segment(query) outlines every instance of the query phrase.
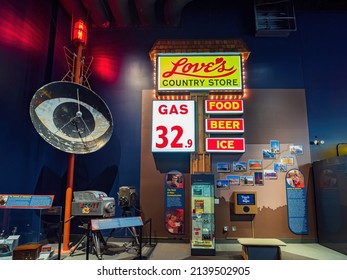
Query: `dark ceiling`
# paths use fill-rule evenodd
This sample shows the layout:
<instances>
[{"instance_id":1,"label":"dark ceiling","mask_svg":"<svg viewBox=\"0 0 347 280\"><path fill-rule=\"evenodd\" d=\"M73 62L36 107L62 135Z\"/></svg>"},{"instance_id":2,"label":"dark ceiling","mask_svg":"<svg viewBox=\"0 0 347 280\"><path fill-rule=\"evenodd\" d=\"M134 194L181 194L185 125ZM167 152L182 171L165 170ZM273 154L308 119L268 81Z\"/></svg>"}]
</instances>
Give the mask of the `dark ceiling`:
<instances>
[{"instance_id":1,"label":"dark ceiling","mask_svg":"<svg viewBox=\"0 0 347 280\"><path fill-rule=\"evenodd\" d=\"M181 15L182 11L187 4L195 0L59 0L61 5L72 18L79 18L89 22L93 27L104 28L116 28L139 27L143 27L159 25L175 26L179 25Z\"/></svg>"},{"instance_id":2,"label":"dark ceiling","mask_svg":"<svg viewBox=\"0 0 347 280\"><path fill-rule=\"evenodd\" d=\"M268 6L272 8L283 5L292 5L297 10L330 11L347 11L347 0L59 0L60 4L71 18L79 18L84 20L91 24L93 28L120 28L158 26L178 27L180 24L182 14L188 6L208 9L213 13L217 7L224 6L231 9L244 5L251 7L254 5Z\"/></svg>"},{"instance_id":3,"label":"dark ceiling","mask_svg":"<svg viewBox=\"0 0 347 280\"><path fill-rule=\"evenodd\" d=\"M304 10L329 11L347 11L347 1L345 0L293 0L294 5L296 9ZM276 2L277 1L272 1L272 2Z\"/></svg>"}]
</instances>

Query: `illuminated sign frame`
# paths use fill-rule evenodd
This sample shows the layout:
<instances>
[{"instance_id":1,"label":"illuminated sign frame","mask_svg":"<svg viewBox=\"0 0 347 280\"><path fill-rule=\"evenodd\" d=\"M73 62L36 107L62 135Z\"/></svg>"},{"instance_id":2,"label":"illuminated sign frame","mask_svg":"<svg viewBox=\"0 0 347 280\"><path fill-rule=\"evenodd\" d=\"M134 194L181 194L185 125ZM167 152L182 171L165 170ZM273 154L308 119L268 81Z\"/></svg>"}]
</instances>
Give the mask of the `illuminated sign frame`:
<instances>
[{"instance_id":1,"label":"illuminated sign frame","mask_svg":"<svg viewBox=\"0 0 347 280\"><path fill-rule=\"evenodd\" d=\"M159 53L157 59L156 87L159 92L172 91L225 91L229 92L236 91L238 92L243 91L243 69L241 53L236 52L230 53Z\"/></svg>"}]
</instances>

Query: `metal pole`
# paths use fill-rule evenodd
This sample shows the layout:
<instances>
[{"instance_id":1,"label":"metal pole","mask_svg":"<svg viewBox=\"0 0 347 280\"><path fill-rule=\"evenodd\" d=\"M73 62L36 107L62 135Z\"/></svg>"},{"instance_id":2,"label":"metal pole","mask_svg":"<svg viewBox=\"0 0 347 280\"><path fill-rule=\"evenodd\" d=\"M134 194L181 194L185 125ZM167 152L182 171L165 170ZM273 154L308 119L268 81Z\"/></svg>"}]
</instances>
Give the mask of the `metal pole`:
<instances>
[{"instance_id":1,"label":"metal pole","mask_svg":"<svg viewBox=\"0 0 347 280\"><path fill-rule=\"evenodd\" d=\"M71 210L73 190L74 172L75 158L75 154L69 154L68 164L67 181L65 201L65 210L64 217L65 225L64 223L63 244L63 251L70 251L70 226ZM77 48L77 54L75 58L74 70L73 77L73 82L77 83L81 83L81 77L82 55L83 45L78 43Z\"/></svg>"}]
</instances>

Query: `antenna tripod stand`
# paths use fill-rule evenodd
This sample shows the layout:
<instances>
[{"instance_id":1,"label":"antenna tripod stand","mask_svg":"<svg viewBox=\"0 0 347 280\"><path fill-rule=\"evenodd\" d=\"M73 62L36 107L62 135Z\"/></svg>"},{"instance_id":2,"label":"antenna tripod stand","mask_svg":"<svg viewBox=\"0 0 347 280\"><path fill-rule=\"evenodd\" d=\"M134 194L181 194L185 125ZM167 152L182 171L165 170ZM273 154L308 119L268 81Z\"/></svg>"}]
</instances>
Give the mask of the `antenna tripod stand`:
<instances>
[{"instance_id":1,"label":"antenna tripod stand","mask_svg":"<svg viewBox=\"0 0 347 280\"><path fill-rule=\"evenodd\" d=\"M139 246L139 244L138 235L135 227L133 226L131 227L126 228L128 229L135 240L137 246ZM132 213L131 212L130 207L123 207L122 217L132 217Z\"/></svg>"},{"instance_id":2,"label":"antenna tripod stand","mask_svg":"<svg viewBox=\"0 0 347 280\"><path fill-rule=\"evenodd\" d=\"M140 245L139 239L139 235L135 227L133 226L127 226L129 227L125 227L125 230L127 231L128 230L134 239L132 242L132 247L134 246L134 242L138 248L135 250L141 250ZM122 213L121 217L124 218L132 217L131 207L127 206L123 206L122 209L123 210ZM116 229L117 228L113 228L110 233L107 239L111 237ZM127 251L128 248L124 245L123 244L124 251ZM126 232L125 233L126 236Z\"/></svg>"},{"instance_id":3,"label":"antenna tripod stand","mask_svg":"<svg viewBox=\"0 0 347 280\"><path fill-rule=\"evenodd\" d=\"M92 231L91 228L91 221L89 220L86 224L85 222L82 226L78 226L86 230L85 234L82 237L75 246L70 253L69 256L72 256L85 239L86 239L86 260L90 259L89 258L89 250L92 249L92 253L94 250L96 257L100 260L102 259L101 246L100 247L101 243L105 248L107 244L100 231L101 230Z\"/></svg>"}]
</instances>

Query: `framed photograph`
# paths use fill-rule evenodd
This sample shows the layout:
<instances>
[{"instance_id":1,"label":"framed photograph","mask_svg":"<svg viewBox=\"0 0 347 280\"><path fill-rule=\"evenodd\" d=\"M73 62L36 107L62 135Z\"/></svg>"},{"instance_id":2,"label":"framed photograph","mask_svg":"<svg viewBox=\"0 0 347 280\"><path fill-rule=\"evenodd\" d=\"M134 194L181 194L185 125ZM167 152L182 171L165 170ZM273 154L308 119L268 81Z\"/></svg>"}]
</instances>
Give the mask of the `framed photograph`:
<instances>
[{"instance_id":1,"label":"framed photograph","mask_svg":"<svg viewBox=\"0 0 347 280\"><path fill-rule=\"evenodd\" d=\"M229 189L229 180L225 180L227 179L223 180L216 180L216 188L219 189Z\"/></svg>"},{"instance_id":2,"label":"framed photograph","mask_svg":"<svg viewBox=\"0 0 347 280\"><path fill-rule=\"evenodd\" d=\"M247 171L247 163L242 161L234 161L233 164L233 171L236 172L242 172Z\"/></svg>"},{"instance_id":3,"label":"framed photograph","mask_svg":"<svg viewBox=\"0 0 347 280\"><path fill-rule=\"evenodd\" d=\"M219 173L230 172L230 170L231 164L228 162L217 162L217 172Z\"/></svg>"},{"instance_id":4,"label":"framed photograph","mask_svg":"<svg viewBox=\"0 0 347 280\"><path fill-rule=\"evenodd\" d=\"M267 180L276 180L277 178L277 172L274 170L264 170L264 179Z\"/></svg>"},{"instance_id":5,"label":"framed photograph","mask_svg":"<svg viewBox=\"0 0 347 280\"><path fill-rule=\"evenodd\" d=\"M303 146L301 145L290 145L290 153L293 154L298 155L302 155L303 153Z\"/></svg>"},{"instance_id":6,"label":"framed photograph","mask_svg":"<svg viewBox=\"0 0 347 280\"><path fill-rule=\"evenodd\" d=\"M286 176L287 185L291 187L298 188L304 188L305 186L305 181L303 173L298 169L294 168L294 169L289 170Z\"/></svg>"},{"instance_id":7,"label":"framed photograph","mask_svg":"<svg viewBox=\"0 0 347 280\"><path fill-rule=\"evenodd\" d=\"M227 175L226 178L229 182L229 185L240 185L240 176L238 175Z\"/></svg>"},{"instance_id":8,"label":"framed photograph","mask_svg":"<svg viewBox=\"0 0 347 280\"><path fill-rule=\"evenodd\" d=\"M254 172L254 183L256 186L260 186L264 185L263 172Z\"/></svg>"},{"instance_id":9,"label":"framed photograph","mask_svg":"<svg viewBox=\"0 0 347 280\"><path fill-rule=\"evenodd\" d=\"M274 171L279 172L286 172L287 170L287 165L285 163L279 162L275 162L274 165Z\"/></svg>"},{"instance_id":10,"label":"framed photograph","mask_svg":"<svg viewBox=\"0 0 347 280\"><path fill-rule=\"evenodd\" d=\"M280 144L278 140L270 140L270 150L271 152L276 154L280 153Z\"/></svg>"},{"instance_id":11,"label":"framed photograph","mask_svg":"<svg viewBox=\"0 0 347 280\"><path fill-rule=\"evenodd\" d=\"M294 165L294 156L290 156L292 155L288 156L281 156L280 160L281 162L286 164L287 166L290 165Z\"/></svg>"},{"instance_id":12,"label":"framed photograph","mask_svg":"<svg viewBox=\"0 0 347 280\"><path fill-rule=\"evenodd\" d=\"M166 176L166 183L168 187L175 188L184 188L184 185L183 176L180 172L172 171L170 172L168 172Z\"/></svg>"},{"instance_id":13,"label":"framed photograph","mask_svg":"<svg viewBox=\"0 0 347 280\"><path fill-rule=\"evenodd\" d=\"M271 152L271 151L267 149L263 149L263 159L276 159L276 154Z\"/></svg>"},{"instance_id":14,"label":"framed photograph","mask_svg":"<svg viewBox=\"0 0 347 280\"><path fill-rule=\"evenodd\" d=\"M249 169L252 170L261 170L262 168L262 160L258 160L250 159L248 162Z\"/></svg>"},{"instance_id":15,"label":"framed photograph","mask_svg":"<svg viewBox=\"0 0 347 280\"><path fill-rule=\"evenodd\" d=\"M243 185L253 186L254 184L254 180L253 176L240 176L240 184Z\"/></svg>"}]
</instances>

